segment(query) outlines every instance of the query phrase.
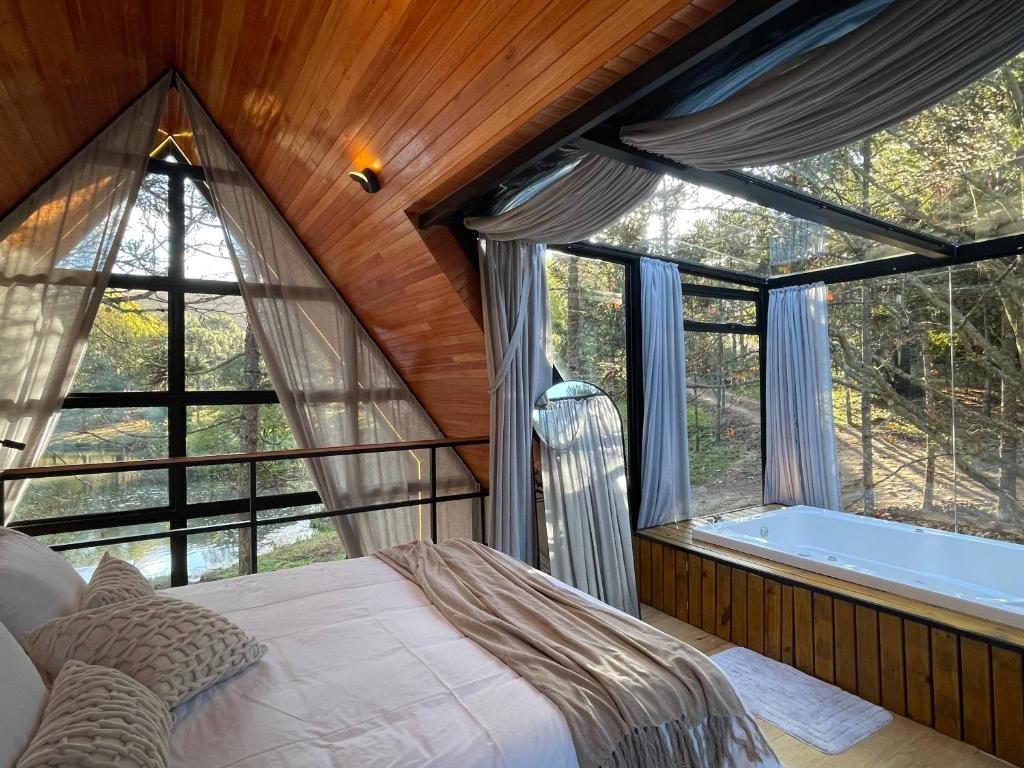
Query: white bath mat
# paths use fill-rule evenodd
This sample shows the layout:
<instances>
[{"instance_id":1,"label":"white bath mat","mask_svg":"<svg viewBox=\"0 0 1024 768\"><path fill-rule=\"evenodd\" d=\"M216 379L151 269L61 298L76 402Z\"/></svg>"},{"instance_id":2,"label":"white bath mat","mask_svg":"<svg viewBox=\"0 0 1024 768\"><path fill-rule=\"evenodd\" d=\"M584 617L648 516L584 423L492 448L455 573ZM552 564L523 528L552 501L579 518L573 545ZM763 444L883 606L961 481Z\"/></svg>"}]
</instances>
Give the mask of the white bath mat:
<instances>
[{"instance_id":1,"label":"white bath mat","mask_svg":"<svg viewBox=\"0 0 1024 768\"><path fill-rule=\"evenodd\" d=\"M712 659L725 673L750 712L821 752L831 755L842 753L858 742L878 731L892 720L891 714L886 710L838 688L803 673L796 669L742 647L734 647L714 655Z\"/></svg>"}]
</instances>

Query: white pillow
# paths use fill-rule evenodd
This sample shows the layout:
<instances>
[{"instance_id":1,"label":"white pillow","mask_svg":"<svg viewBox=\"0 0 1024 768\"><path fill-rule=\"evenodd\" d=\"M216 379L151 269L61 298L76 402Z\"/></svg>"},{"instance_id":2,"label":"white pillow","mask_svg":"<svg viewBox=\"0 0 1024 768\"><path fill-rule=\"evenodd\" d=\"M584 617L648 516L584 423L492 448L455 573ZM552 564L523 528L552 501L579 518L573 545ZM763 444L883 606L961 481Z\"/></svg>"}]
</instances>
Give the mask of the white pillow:
<instances>
[{"instance_id":1,"label":"white pillow","mask_svg":"<svg viewBox=\"0 0 1024 768\"><path fill-rule=\"evenodd\" d=\"M27 535L7 528L0 527L0 622L17 638L51 620L78 610L86 584L81 577L59 554Z\"/></svg>"},{"instance_id":2,"label":"white pillow","mask_svg":"<svg viewBox=\"0 0 1024 768\"><path fill-rule=\"evenodd\" d=\"M20 645L4 626L0 623L0 768L11 768L32 738L46 703L47 695L41 676Z\"/></svg>"}]
</instances>

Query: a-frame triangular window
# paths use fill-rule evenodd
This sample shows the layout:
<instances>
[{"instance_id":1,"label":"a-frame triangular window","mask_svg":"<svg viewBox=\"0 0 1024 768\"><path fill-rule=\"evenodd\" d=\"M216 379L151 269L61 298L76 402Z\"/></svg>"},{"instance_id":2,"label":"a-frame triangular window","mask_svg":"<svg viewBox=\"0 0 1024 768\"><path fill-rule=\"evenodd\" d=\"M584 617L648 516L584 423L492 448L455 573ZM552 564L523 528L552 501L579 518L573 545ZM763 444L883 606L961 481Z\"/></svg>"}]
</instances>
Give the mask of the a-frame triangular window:
<instances>
[{"instance_id":1,"label":"a-frame triangular window","mask_svg":"<svg viewBox=\"0 0 1024 768\"><path fill-rule=\"evenodd\" d=\"M164 142L149 164L127 226L109 284L88 337L88 346L40 465L71 464L297 448L268 375L248 318L221 228L200 165L192 164L174 142ZM18 507L19 520L187 505L192 513L209 506L210 515L188 518L187 526L227 523L244 518L248 493L248 470L245 464L192 468L185 472L163 470L30 480ZM262 527L256 536L261 570L344 556L342 545L329 519ZM249 531L240 529L189 536L186 551L188 580L207 580L248 572ZM260 496L276 495L289 515L317 505L315 490L301 460L262 464L258 475ZM167 538L124 543L103 549L136 564L157 585L170 584L171 546ZM92 547L62 553L87 577L102 553ZM129 536L168 529L167 521L103 530L103 537ZM80 542L96 538L95 531L50 535L48 543Z\"/></svg>"}]
</instances>

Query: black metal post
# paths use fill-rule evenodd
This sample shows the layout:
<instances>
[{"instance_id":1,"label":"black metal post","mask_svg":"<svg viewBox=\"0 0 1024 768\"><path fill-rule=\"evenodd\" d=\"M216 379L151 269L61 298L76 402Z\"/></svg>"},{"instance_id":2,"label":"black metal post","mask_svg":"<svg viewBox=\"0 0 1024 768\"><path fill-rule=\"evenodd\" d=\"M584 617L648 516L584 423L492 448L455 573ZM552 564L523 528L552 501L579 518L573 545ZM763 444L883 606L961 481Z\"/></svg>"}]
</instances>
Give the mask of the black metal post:
<instances>
[{"instance_id":1,"label":"black metal post","mask_svg":"<svg viewBox=\"0 0 1024 768\"><path fill-rule=\"evenodd\" d=\"M756 309L756 320L758 340L759 368L760 434L760 443L762 478L761 484L763 501L764 475L766 464L767 436L766 431L766 397L765 386L766 382L767 342L767 333L769 293L769 287L765 286L760 289Z\"/></svg>"},{"instance_id":2,"label":"black metal post","mask_svg":"<svg viewBox=\"0 0 1024 768\"><path fill-rule=\"evenodd\" d=\"M436 447L432 446L429 450L430 472L430 523L431 541L436 544L438 540L437 496L437 478L436 455Z\"/></svg>"},{"instance_id":3,"label":"black metal post","mask_svg":"<svg viewBox=\"0 0 1024 768\"><path fill-rule=\"evenodd\" d=\"M644 389L641 276L639 259L625 264L626 290L626 333L625 346L627 385L628 442L629 452L627 463L627 488L632 530L636 531L641 500L642 474L642 453L644 406Z\"/></svg>"},{"instance_id":4,"label":"black metal post","mask_svg":"<svg viewBox=\"0 0 1024 768\"><path fill-rule=\"evenodd\" d=\"M168 392L180 393L185 391L185 291L179 286L168 289ZM178 283L184 278L184 184L181 175L168 175L169 251L169 276L174 283ZM187 503L186 468L178 466L169 468L168 481L169 506L173 510L169 524L172 531L187 528L187 516L183 513ZM169 402L167 415L168 431L168 457L186 456L186 407L181 399ZM171 536L171 586L180 586L187 583L187 535Z\"/></svg>"},{"instance_id":5,"label":"black metal post","mask_svg":"<svg viewBox=\"0 0 1024 768\"><path fill-rule=\"evenodd\" d=\"M248 464L249 468L249 525L248 532L249 538L250 558L249 563L250 569L250 573L258 573L257 554L257 467L256 462L250 460Z\"/></svg>"}]
</instances>

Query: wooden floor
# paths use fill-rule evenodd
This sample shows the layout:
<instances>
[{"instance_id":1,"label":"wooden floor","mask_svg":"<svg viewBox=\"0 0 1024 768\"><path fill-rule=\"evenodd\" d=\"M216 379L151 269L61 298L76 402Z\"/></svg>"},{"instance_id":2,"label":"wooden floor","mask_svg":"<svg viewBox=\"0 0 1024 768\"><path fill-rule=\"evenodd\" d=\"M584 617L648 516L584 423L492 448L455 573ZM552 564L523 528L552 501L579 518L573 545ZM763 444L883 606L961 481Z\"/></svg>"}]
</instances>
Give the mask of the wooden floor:
<instances>
[{"instance_id":1,"label":"wooden floor","mask_svg":"<svg viewBox=\"0 0 1024 768\"><path fill-rule=\"evenodd\" d=\"M771 745L785 768L863 768L867 766L889 768L1006 768L1008 764L965 743L950 738L895 714L892 723L844 753L834 756L822 754L769 724L759 721ZM644 605L641 614L648 623L710 655L729 648L733 645L712 634Z\"/></svg>"}]
</instances>

